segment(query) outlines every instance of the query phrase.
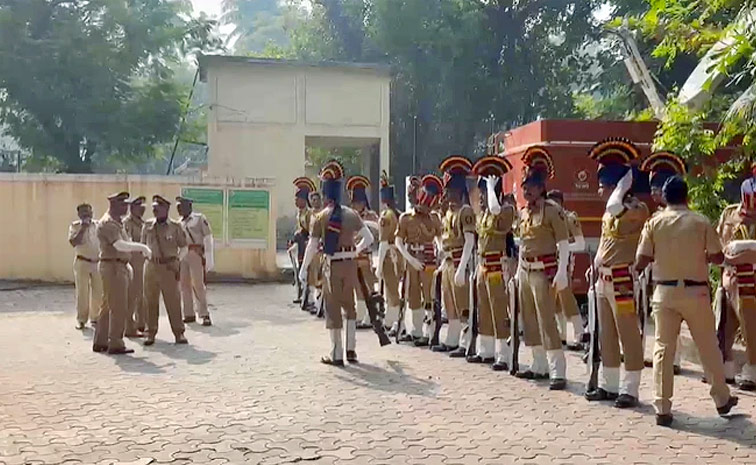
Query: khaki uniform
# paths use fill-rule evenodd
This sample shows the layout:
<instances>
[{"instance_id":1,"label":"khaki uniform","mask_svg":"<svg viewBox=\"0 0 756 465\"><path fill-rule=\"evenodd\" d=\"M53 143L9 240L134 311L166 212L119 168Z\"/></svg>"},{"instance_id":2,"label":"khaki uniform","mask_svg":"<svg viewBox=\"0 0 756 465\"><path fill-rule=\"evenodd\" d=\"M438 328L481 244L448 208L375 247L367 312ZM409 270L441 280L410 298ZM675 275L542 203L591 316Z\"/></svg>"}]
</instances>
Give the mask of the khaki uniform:
<instances>
[{"instance_id":1,"label":"khaki uniform","mask_svg":"<svg viewBox=\"0 0 756 465\"><path fill-rule=\"evenodd\" d=\"M384 288L384 294L388 307L400 307L400 294L399 289L401 276L404 276L404 262L400 254L396 249L394 244L399 222L399 217L393 209L387 208L381 214L379 222L380 229L379 236L379 241L389 243L389 248L382 265Z\"/></svg>"},{"instance_id":2,"label":"khaki uniform","mask_svg":"<svg viewBox=\"0 0 756 465\"><path fill-rule=\"evenodd\" d=\"M571 256L569 269L570 285L561 291L556 292L557 307L556 308L557 313L562 313L568 320L579 315L579 311L578 304L571 287L574 270L574 256ZM574 212L565 210L564 213L570 238L573 239L579 236L583 237L583 234L578 215Z\"/></svg>"},{"instance_id":3,"label":"khaki uniform","mask_svg":"<svg viewBox=\"0 0 756 465\"><path fill-rule=\"evenodd\" d=\"M637 252L639 256L654 257L655 288L652 301L655 324L654 372L654 404L657 414L668 414L671 410L674 381L673 360L682 320L686 322L698 349L703 368L711 386L710 393L718 407L728 403L730 392L725 382L724 367L716 336L714 316L711 307L708 283L708 256L722 251L717 233L705 217L684 207L667 207L664 211L655 215L645 224ZM678 285L661 285L657 283L674 280Z\"/></svg>"},{"instance_id":4,"label":"khaki uniform","mask_svg":"<svg viewBox=\"0 0 756 465\"><path fill-rule=\"evenodd\" d=\"M83 324L88 320L97 322L103 302L102 280L98 270L99 252L99 244L97 236L97 222L93 220L83 235L81 243L73 248L75 256L73 266L76 294L77 321ZM69 225L68 240L72 240L82 228L82 221L78 220Z\"/></svg>"},{"instance_id":5,"label":"khaki uniform","mask_svg":"<svg viewBox=\"0 0 756 465\"><path fill-rule=\"evenodd\" d=\"M132 252L129 261L133 270L133 277L130 281L128 293L128 306L129 310L126 322L126 333L131 334L135 333L137 329L142 329L146 327L146 309L144 301L144 270L145 258L143 254L139 252ZM135 242L140 242L142 229L144 225L143 219L128 214L123 222L124 226L130 241Z\"/></svg>"},{"instance_id":6,"label":"khaki uniform","mask_svg":"<svg viewBox=\"0 0 756 465\"><path fill-rule=\"evenodd\" d=\"M443 220L442 245L445 258L442 267L442 297L449 321L451 320L467 318L469 313L469 285L467 281L462 287L454 285L454 275L462 257L465 233L475 233L476 223L475 213L469 205L463 205L459 210L447 210Z\"/></svg>"},{"instance_id":7,"label":"khaki uniform","mask_svg":"<svg viewBox=\"0 0 756 465\"><path fill-rule=\"evenodd\" d=\"M303 234L309 238L309 235L312 221L315 214L313 210L309 208L299 209L297 216L297 221L298 233ZM321 261L320 252L313 259L308 268L307 279L307 285L313 287L318 285L320 263ZM298 257L301 263L304 253L304 249L297 252L300 256Z\"/></svg>"},{"instance_id":8,"label":"khaki uniform","mask_svg":"<svg viewBox=\"0 0 756 465\"><path fill-rule=\"evenodd\" d=\"M120 220L112 217L107 212L99 221L97 227L97 236L100 245L99 264L99 271L102 278L103 288L103 304L94 336L94 346L107 347L111 350L116 350L124 348L124 327L128 313L128 296L129 274L127 267L130 254L121 252L115 249L114 244L117 240L129 241L129 238Z\"/></svg>"},{"instance_id":9,"label":"khaki uniform","mask_svg":"<svg viewBox=\"0 0 756 465\"><path fill-rule=\"evenodd\" d=\"M326 329L343 329L342 310L347 320L356 320L355 299L355 290L359 287L357 261L352 258L338 258L340 253L348 257L355 251L355 236L363 227L363 223L356 211L341 205L342 215L337 254L332 257L325 256L323 263L324 293L326 314ZM325 234L333 208L329 206L315 216L312 223L311 236L321 241L325 239Z\"/></svg>"},{"instance_id":10,"label":"khaki uniform","mask_svg":"<svg viewBox=\"0 0 756 465\"><path fill-rule=\"evenodd\" d=\"M544 200L534 211L527 207L522 209L520 217L520 264L518 271L519 292L524 326L524 343L531 347L543 345L546 351L562 349L561 339L556 325L555 314L556 303L552 291L552 280L557 271L557 243L568 239L568 230L560 206Z\"/></svg>"},{"instance_id":11,"label":"khaki uniform","mask_svg":"<svg viewBox=\"0 0 756 465\"><path fill-rule=\"evenodd\" d=\"M756 254L748 252L743 254L735 266L726 266L723 276L723 282L727 295L726 322L724 330L725 354L725 359L728 363L733 361L732 347L734 343L737 331L740 327L746 345L747 365L754 366L749 374L744 368L744 379L751 381L756 381L756 366L756 283ZM756 240L756 224L747 225L743 222L740 204L727 206L720 218L717 230L720 236L722 244L726 245L735 240Z\"/></svg>"},{"instance_id":12,"label":"khaki uniform","mask_svg":"<svg viewBox=\"0 0 756 465\"><path fill-rule=\"evenodd\" d=\"M625 372L638 372L630 375L633 379L623 384L623 393L638 398L637 386L640 381L640 372L643 368L643 358L642 337L639 324L638 310L635 305L634 294L635 279L633 269L635 254L642 229L649 216L649 209L643 202L631 197L625 204L625 211L616 218L606 211L602 219L602 232L596 261L599 266L596 286L603 378L599 386L608 392L617 393L619 386L619 369L621 362L620 343L624 357Z\"/></svg>"},{"instance_id":13,"label":"khaki uniform","mask_svg":"<svg viewBox=\"0 0 756 465\"><path fill-rule=\"evenodd\" d=\"M357 260L369 290L374 290L377 279L373 270L372 263L372 255L370 250L365 250L358 258ZM379 217L374 211L366 209L359 213L360 218L364 221L370 221L375 223L379 223ZM365 302L365 297L362 293L361 289L358 287L356 291L357 293L357 300L361 302ZM358 319L363 319L364 315L358 315Z\"/></svg>"},{"instance_id":14,"label":"khaki uniform","mask_svg":"<svg viewBox=\"0 0 756 465\"><path fill-rule=\"evenodd\" d=\"M205 215L193 211L188 217L181 219L180 224L183 230L189 250L187 256L180 262L180 278L181 298L183 302L183 318L195 316L194 303L195 297L197 302L197 314L202 318L209 316L207 304L206 281L206 263L204 241L205 237L213 235Z\"/></svg>"},{"instance_id":15,"label":"khaki uniform","mask_svg":"<svg viewBox=\"0 0 756 465\"><path fill-rule=\"evenodd\" d=\"M145 223L142 233L142 242L148 246L152 253L152 257L145 266L145 297L147 309L147 335L154 337L158 331L159 313L159 300L161 293L174 337L183 335L185 329L181 314L181 300L179 288L180 272L180 264L178 259L179 249L187 246L187 240L182 225L178 222L169 219L164 223L158 223L154 218Z\"/></svg>"},{"instance_id":16,"label":"khaki uniform","mask_svg":"<svg viewBox=\"0 0 756 465\"><path fill-rule=\"evenodd\" d=\"M504 265L506 258L506 235L511 232L515 213L514 207L505 204L497 216L487 210L480 215L478 222L478 245L479 263L476 278L479 312L479 335L500 339L507 339L510 334L507 284L504 278Z\"/></svg>"}]
</instances>

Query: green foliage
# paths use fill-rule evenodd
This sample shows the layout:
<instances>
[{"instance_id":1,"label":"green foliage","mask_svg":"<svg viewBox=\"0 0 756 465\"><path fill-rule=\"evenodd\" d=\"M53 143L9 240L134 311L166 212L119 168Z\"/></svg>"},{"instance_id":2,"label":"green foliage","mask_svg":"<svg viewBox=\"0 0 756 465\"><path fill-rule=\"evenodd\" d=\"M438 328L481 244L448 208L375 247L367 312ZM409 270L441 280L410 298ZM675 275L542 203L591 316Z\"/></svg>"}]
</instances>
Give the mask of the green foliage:
<instances>
[{"instance_id":1,"label":"green foliage","mask_svg":"<svg viewBox=\"0 0 756 465\"><path fill-rule=\"evenodd\" d=\"M632 90L626 85L622 84L618 84L609 90L608 95L604 95L593 93L577 92L573 93L573 98L576 114L579 118L590 119L623 120L630 116L629 110L632 106L631 100L632 94Z\"/></svg>"},{"instance_id":2,"label":"green foliage","mask_svg":"<svg viewBox=\"0 0 756 465\"><path fill-rule=\"evenodd\" d=\"M280 0L223 0L222 5L223 14L220 23L234 25L234 29L230 35L228 40L235 40L234 51L238 54L256 54L265 53L268 47L284 47L288 44L289 40L286 30L286 9L282 7Z\"/></svg>"},{"instance_id":3,"label":"green foliage","mask_svg":"<svg viewBox=\"0 0 756 465\"><path fill-rule=\"evenodd\" d=\"M172 138L175 134L188 90L174 79L174 68L192 54L219 46L219 42L212 34L214 23L203 18L190 19L190 3L183 0L92 0L88 1L26 0L0 0L0 120L20 145L32 153L28 166L77 172L90 172L96 162L117 158L127 165L145 161L154 155L154 148Z\"/></svg>"},{"instance_id":4,"label":"green foliage","mask_svg":"<svg viewBox=\"0 0 756 465\"><path fill-rule=\"evenodd\" d=\"M327 162L334 159L340 162L343 166L347 176L362 174L362 153L360 149L348 148L342 148L328 149L320 147L307 147L308 175L312 177L316 177L320 168Z\"/></svg>"}]
</instances>

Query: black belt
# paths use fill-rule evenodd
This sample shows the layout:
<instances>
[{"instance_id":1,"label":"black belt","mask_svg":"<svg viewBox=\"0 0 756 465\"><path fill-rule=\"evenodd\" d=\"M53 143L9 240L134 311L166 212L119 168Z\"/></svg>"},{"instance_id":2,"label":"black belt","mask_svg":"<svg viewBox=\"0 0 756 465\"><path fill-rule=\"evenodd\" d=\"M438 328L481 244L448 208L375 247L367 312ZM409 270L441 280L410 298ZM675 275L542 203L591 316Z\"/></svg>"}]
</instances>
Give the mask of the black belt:
<instances>
[{"instance_id":1,"label":"black belt","mask_svg":"<svg viewBox=\"0 0 756 465\"><path fill-rule=\"evenodd\" d=\"M709 283L706 281L698 281L690 280L684 279L686 280L682 280L684 287L708 287ZM679 283L679 280L663 280L661 281L655 281L655 285L666 286L677 287Z\"/></svg>"}]
</instances>

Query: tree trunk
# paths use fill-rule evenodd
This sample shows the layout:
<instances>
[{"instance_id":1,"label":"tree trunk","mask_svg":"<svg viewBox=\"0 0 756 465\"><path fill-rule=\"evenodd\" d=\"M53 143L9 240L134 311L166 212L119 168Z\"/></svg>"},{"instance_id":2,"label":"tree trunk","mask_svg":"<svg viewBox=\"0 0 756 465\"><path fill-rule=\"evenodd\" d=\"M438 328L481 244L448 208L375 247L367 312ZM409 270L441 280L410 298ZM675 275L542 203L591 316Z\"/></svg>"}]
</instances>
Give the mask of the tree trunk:
<instances>
[{"instance_id":1,"label":"tree trunk","mask_svg":"<svg viewBox=\"0 0 756 465\"><path fill-rule=\"evenodd\" d=\"M60 158L63 162L65 166L64 169L67 173L92 173L91 161L91 157L82 157L81 146L81 137L73 136L75 137L68 138L62 146L64 152Z\"/></svg>"}]
</instances>

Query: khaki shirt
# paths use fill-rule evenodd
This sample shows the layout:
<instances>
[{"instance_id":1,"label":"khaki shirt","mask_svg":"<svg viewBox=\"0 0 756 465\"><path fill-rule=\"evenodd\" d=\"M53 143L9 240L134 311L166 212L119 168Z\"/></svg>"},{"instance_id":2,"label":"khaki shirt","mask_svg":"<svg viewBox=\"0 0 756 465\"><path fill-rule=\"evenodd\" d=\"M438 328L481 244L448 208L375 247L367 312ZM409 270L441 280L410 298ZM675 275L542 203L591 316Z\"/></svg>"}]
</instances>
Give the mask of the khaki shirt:
<instances>
[{"instance_id":1,"label":"khaki shirt","mask_svg":"<svg viewBox=\"0 0 756 465\"><path fill-rule=\"evenodd\" d=\"M297 214L297 224L298 228L297 232L300 233L309 234L313 215L313 210L309 208L305 208L299 210Z\"/></svg>"},{"instance_id":2,"label":"khaki shirt","mask_svg":"<svg viewBox=\"0 0 756 465\"><path fill-rule=\"evenodd\" d=\"M400 237L407 245L425 245L433 243L434 238L441 235L442 226L439 218L435 213L426 214L418 212L405 212L400 217L397 232L397 237Z\"/></svg>"},{"instance_id":3,"label":"khaki shirt","mask_svg":"<svg viewBox=\"0 0 756 465\"><path fill-rule=\"evenodd\" d=\"M519 227L520 239L520 255L525 258L534 258L545 255L555 254L557 250L557 243L568 239L569 234L563 211L558 205L548 201L543 201L540 206L532 210L527 206L521 210Z\"/></svg>"},{"instance_id":4,"label":"khaki shirt","mask_svg":"<svg viewBox=\"0 0 756 465\"><path fill-rule=\"evenodd\" d=\"M97 227L97 236L99 241L100 251L99 257L102 261L104 259L109 260L116 259L126 261L130 258L130 254L117 251L113 244L119 240L129 242L130 240L120 219L113 218L109 213L105 213L103 217L99 220Z\"/></svg>"},{"instance_id":5,"label":"khaki shirt","mask_svg":"<svg viewBox=\"0 0 756 465\"><path fill-rule=\"evenodd\" d=\"M338 243L338 248L347 248L355 246L355 238L358 232L364 227L364 223L358 214L352 209L345 206L341 206L341 230ZM333 210L333 206L328 206L313 218L310 230L311 237L319 239L324 239L330 217Z\"/></svg>"},{"instance_id":6,"label":"khaki shirt","mask_svg":"<svg viewBox=\"0 0 756 465\"><path fill-rule=\"evenodd\" d=\"M455 210L449 209L443 219L442 246L445 251L450 251L454 249L458 249L464 246L464 237L465 233L476 233L476 220L474 210L468 205L462 205L459 209Z\"/></svg>"},{"instance_id":7,"label":"khaki shirt","mask_svg":"<svg viewBox=\"0 0 756 465\"><path fill-rule=\"evenodd\" d=\"M124 227L131 241L136 242L141 242L141 235L144 224L144 219L136 217L128 214L123 221ZM145 257L141 252L131 252L131 262L143 262Z\"/></svg>"},{"instance_id":8,"label":"khaki shirt","mask_svg":"<svg viewBox=\"0 0 756 465\"><path fill-rule=\"evenodd\" d=\"M213 235L209 224L205 216L201 213L193 212L187 217L181 219L180 224L185 234L188 244L193 245L204 245L204 238Z\"/></svg>"},{"instance_id":9,"label":"khaki shirt","mask_svg":"<svg viewBox=\"0 0 756 465\"><path fill-rule=\"evenodd\" d=\"M735 204L725 208L720 217L716 232L720 235L721 243L725 246L735 240L752 240L756 239L756 224L747 225L743 222L743 218L740 213L740 204Z\"/></svg>"},{"instance_id":10,"label":"khaki shirt","mask_svg":"<svg viewBox=\"0 0 756 465\"><path fill-rule=\"evenodd\" d=\"M478 218L478 253L483 254L491 252L506 253L506 238L508 233L512 231L515 212L514 206L504 205L498 215L495 215L486 209Z\"/></svg>"},{"instance_id":11,"label":"khaki shirt","mask_svg":"<svg viewBox=\"0 0 756 465\"><path fill-rule=\"evenodd\" d=\"M644 226L637 252L637 256L645 256L654 258L654 279L658 281L689 280L704 282L708 281L708 256L722 252L720 241L715 230L706 217L684 207L667 207L666 209L650 218Z\"/></svg>"},{"instance_id":12,"label":"khaki shirt","mask_svg":"<svg viewBox=\"0 0 756 465\"><path fill-rule=\"evenodd\" d=\"M381 214L379 221L380 230L379 239L380 242L387 242L391 245L393 245L397 232L399 222L399 218L393 209L387 208Z\"/></svg>"},{"instance_id":13,"label":"khaki shirt","mask_svg":"<svg viewBox=\"0 0 756 465\"><path fill-rule=\"evenodd\" d=\"M649 211L647 205L635 198L631 198L625 204L626 209L618 218L605 211L602 220L602 231L597 255L599 265L608 266L630 264L634 262L635 254L643 227L649 217Z\"/></svg>"},{"instance_id":14,"label":"khaki shirt","mask_svg":"<svg viewBox=\"0 0 756 465\"><path fill-rule=\"evenodd\" d=\"M153 259L169 259L178 257L179 249L187 246L187 239L183 227L179 222L169 219L163 223L159 223L154 218L147 221L143 228L141 242L145 243L151 250Z\"/></svg>"},{"instance_id":15,"label":"khaki shirt","mask_svg":"<svg viewBox=\"0 0 756 465\"><path fill-rule=\"evenodd\" d=\"M82 242L73 248L76 256L80 256L93 261L97 260L99 255L99 241L97 235L97 221L93 220L81 237ZM81 220L74 221L69 227L68 236L69 243L79 232L83 226Z\"/></svg>"}]
</instances>

